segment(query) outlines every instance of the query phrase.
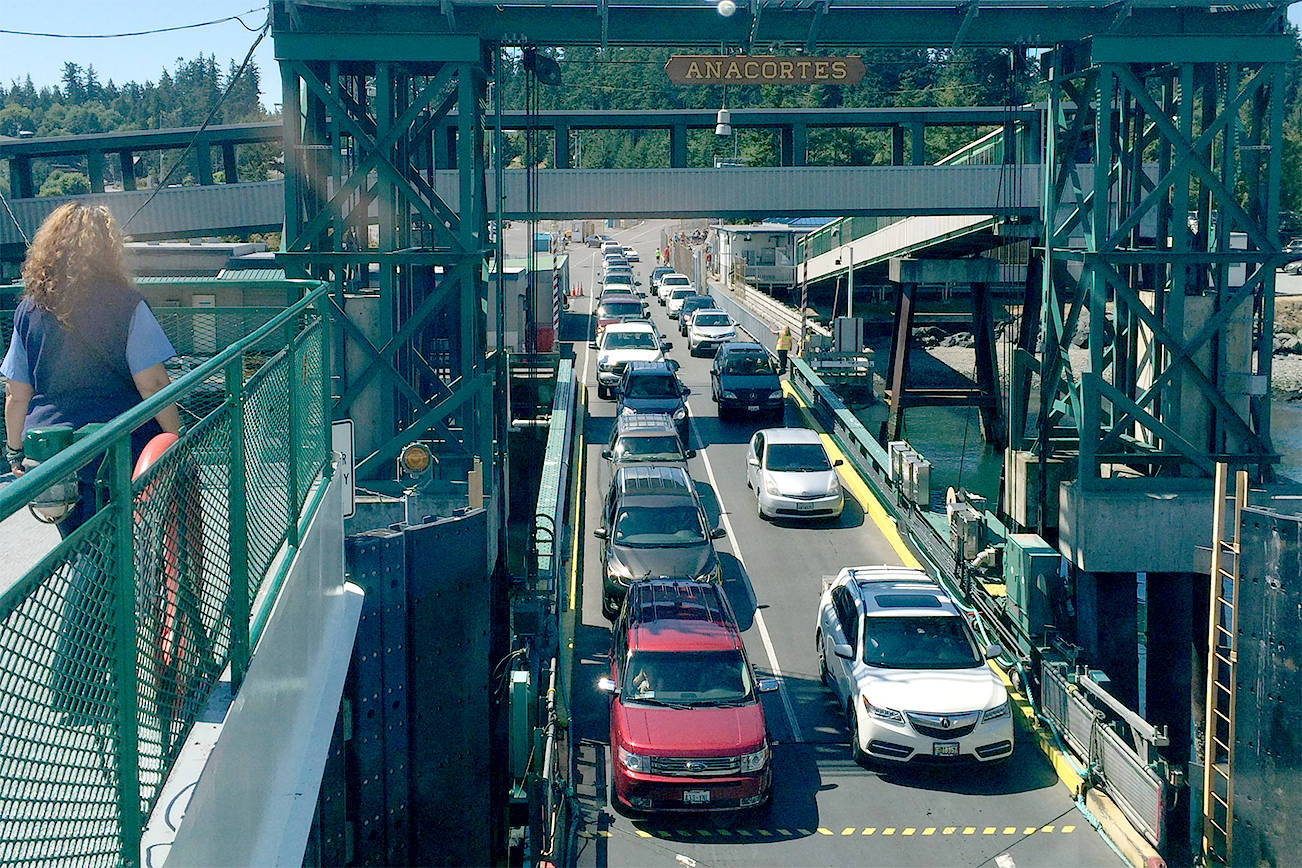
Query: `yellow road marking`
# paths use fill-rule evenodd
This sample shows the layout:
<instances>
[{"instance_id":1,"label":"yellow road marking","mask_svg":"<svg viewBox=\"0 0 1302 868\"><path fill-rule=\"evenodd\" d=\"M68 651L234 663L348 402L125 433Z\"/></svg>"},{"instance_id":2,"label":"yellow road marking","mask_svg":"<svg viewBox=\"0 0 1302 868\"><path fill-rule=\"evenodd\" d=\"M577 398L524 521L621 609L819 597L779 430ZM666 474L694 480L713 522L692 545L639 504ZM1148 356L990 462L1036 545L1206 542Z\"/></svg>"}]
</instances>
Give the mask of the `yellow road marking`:
<instances>
[{"instance_id":1,"label":"yellow road marking","mask_svg":"<svg viewBox=\"0 0 1302 868\"><path fill-rule=\"evenodd\" d=\"M975 827L967 826L969 827L964 827L963 832L964 835L970 835L975 834Z\"/></svg>"},{"instance_id":2,"label":"yellow road marking","mask_svg":"<svg viewBox=\"0 0 1302 868\"><path fill-rule=\"evenodd\" d=\"M896 832L896 827L888 827L883 830L882 834L886 836L894 835Z\"/></svg>"},{"instance_id":3,"label":"yellow road marking","mask_svg":"<svg viewBox=\"0 0 1302 868\"><path fill-rule=\"evenodd\" d=\"M818 827L817 832L822 835L826 835L830 836L835 834L829 830L823 827Z\"/></svg>"},{"instance_id":4,"label":"yellow road marking","mask_svg":"<svg viewBox=\"0 0 1302 868\"><path fill-rule=\"evenodd\" d=\"M1003 828L1003 834L1010 835L1017 834L1017 828L1012 826Z\"/></svg>"},{"instance_id":5,"label":"yellow road marking","mask_svg":"<svg viewBox=\"0 0 1302 868\"><path fill-rule=\"evenodd\" d=\"M871 836L877 831L875 827L867 827L863 829L862 835L867 836Z\"/></svg>"},{"instance_id":6,"label":"yellow road marking","mask_svg":"<svg viewBox=\"0 0 1302 868\"><path fill-rule=\"evenodd\" d=\"M777 832L780 835L786 837L790 837L791 834L789 830L785 829L778 829Z\"/></svg>"},{"instance_id":7,"label":"yellow road marking","mask_svg":"<svg viewBox=\"0 0 1302 868\"><path fill-rule=\"evenodd\" d=\"M930 836L934 834L936 830L935 827L927 827L922 830L922 835L926 836Z\"/></svg>"},{"instance_id":8,"label":"yellow road marking","mask_svg":"<svg viewBox=\"0 0 1302 868\"><path fill-rule=\"evenodd\" d=\"M808 836L813 834L812 830L805 828L797 829L797 833L802 836Z\"/></svg>"},{"instance_id":9,"label":"yellow road marking","mask_svg":"<svg viewBox=\"0 0 1302 868\"><path fill-rule=\"evenodd\" d=\"M1037 831L1035 827L1027 827L1023 830L1023 834L1028 836L1033 834Z\"/></svg>"},{"instance_id":10,"label":"yellow road marking","mask_svg":"<svg viewBox=\"0 0 1302 868\"><path fill-rule=\"evenodd\" d=\"M771 830L762 828L756 831L762 836L769 836L773 834Z\"/></svg>"},{"instance_id":11,"label":"yellow road marking","mask_svg":"<svg viewBox=\"0 0 1302 868\"><path fill-rule=\"evenodd\" d=\"M787 381L782 381L783 391L794 400L798 409L808 425L817 430L826 450L833 461L840 459L845 463L837 470L845 490L851 493L859 503L864 512L874 523L905 566L922 569L922 564L906 546L893 518L889 515L849 460L832 439L816 423L802 398Z\"/></svg>"},{"instance_id":12,"label":"yellow road marking","mask_svg":"<svg viewBox=\"0 0 1302 868\"><path fill-rule=\"evenodd\" d=\"M582 528L583 488L583 472L586 461L583 431L583 422L586 416L586 384L579 383L579 413L575 415L578 422L578 454L580 458L576 472L576 481L574 498L575 510L575 528ZM581 532L573 534L572 546L569 597L569 610L574 611L578 605L577 594L578 578L579 551Z\"/></svg>"},{"instance_id":13,"label":"yellow road marking","mask_svg":"<svg viewBox=\"0 0 1302 868\"><path fill-rule=\"evenodd\" d=\"M997 831L996 827L991 826L983 828L983 835L993 835Z\"/></svg>"},{"instance_id":14,"label":"yellow road marking","mask_svg":"<svg viewBox=\"0 0 1302 868\"><path fill-rule=\"evenodd\" d=\"M906 836L910 836L914 835L916 831L916 827L908 827L902 830L902 835Z\"/></svg>"},{"instance_id":15,"label":"yellow road marking","mask_svg":"<svg viewBox=\"0 0 1302 868\"><path fill-rule=\"evenodd\" d=\"M855 831L855 827L847 827L842 830L841 835L846 836L853 835Z\"/></svg>"},{"instance_id":16,"label":"yellow road marking","mask_svg":"<svg viewBox=\"0 0 1302 868\"><path fill-rule=\"evenodd\" d=\"M651 833L641 829L636 829L636 833L639 837L646 838L650 838L652 837Z\"/></svg>"},{"instance_id":17,"label":"yellow road marking","mask_svg":"<svg viewBox=\"0 0 1302 868\"><path fill-rule=\"evenodd\" d=\"M1046 825L1041 827L1041 831L1045 833L1053 833L1055 826L1053 825Z\"/></svg>"},{"instance_id":18,"label":"yellow road marking","mask_svg":"<svg viewBox=\"0 0 1302 868\"><path fill-rule=\"evenodd\" d=\"M948 826L950 827L944 827L942 831L942 835L950 835L954 834L958 827Z\"/></svg>"},{"instance_id":19,"label":"yellow road marking","mask_svg":"<svg viewBox=\"0 0 1302 868\"><path fill-rule=\"evenodd\" d=\"M1061 827L1061 833L1066 834L1070 834L1074 832L1076 827L1073 825L1065 825Z\"/></svg>"},{"instance_id":20,"label":"yellow road marking","mask_svg":"<svg viewBox=\"0 0 1302 868\"><path fill-rule=\"evenodd\" d=\"M751 833L749 830L743 829L738 829L737 831L738 835L746 837L750 837Z\"/></svg>"},{"instance_id":21,"label":"yellow road marking","mask_svg":"<svg viewBox=\"0 0 1302 868\"><path fill-rule=\"evenodd\" d=\"M732 834L732 830L725 828L716 829L716 833L720 835L727 836Z\"/></svg>"}]
</instances>

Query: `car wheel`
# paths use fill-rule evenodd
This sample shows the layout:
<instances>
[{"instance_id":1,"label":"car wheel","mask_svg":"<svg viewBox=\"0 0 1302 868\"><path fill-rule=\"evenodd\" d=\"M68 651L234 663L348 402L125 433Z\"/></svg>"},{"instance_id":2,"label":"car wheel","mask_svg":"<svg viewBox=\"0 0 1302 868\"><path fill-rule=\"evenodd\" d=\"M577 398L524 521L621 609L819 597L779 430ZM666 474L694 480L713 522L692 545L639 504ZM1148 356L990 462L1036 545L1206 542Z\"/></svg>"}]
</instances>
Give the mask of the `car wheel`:
<instances>
[{"instance_id":1,"label":"car wheel","mask_svg":"<svg viewBox=\"0 0 1302 868\"><path fill-rule=\"evenodd\" d=\"M831 687L832 685L830 673L826 664L824 644L821 631L816 631L816 637L817 655L818 659L820 679L824 685Z\"/></svg>"},{"instance_id":2,"label":"car wheel","mask_svg":"<svg viewBox=\"0 0 1302 868\"><path fill-rule=\"evenodd\" d=\"M859 733L858 719L852 701L847 704L847 714L850 733L850 753L852 761L857 765L865 766L869 757L861 746Z\"/></svg>"},{"instance_id":3,"label":"car wheel","mask_svg":"<svg viewBox=\"0 0 1302 868\"><path fill-rule=\"evenodd\" d=\"M759 492L757 487L756 492L756 514L761 521L768 520L763 511L761 500L759 496Z\"/></svg>"},{"instance_id":4,"label":"car wheel","mask_svg":"<svg viewBox=\"0 0 1302 868\"><path fill-rule=\"evenodd\" d=\"M619 604L610 597L603 593L602 600L602 608L603 616L608 620L614 621L618 614L619 608Z\"/></svg>"}]
</instances>

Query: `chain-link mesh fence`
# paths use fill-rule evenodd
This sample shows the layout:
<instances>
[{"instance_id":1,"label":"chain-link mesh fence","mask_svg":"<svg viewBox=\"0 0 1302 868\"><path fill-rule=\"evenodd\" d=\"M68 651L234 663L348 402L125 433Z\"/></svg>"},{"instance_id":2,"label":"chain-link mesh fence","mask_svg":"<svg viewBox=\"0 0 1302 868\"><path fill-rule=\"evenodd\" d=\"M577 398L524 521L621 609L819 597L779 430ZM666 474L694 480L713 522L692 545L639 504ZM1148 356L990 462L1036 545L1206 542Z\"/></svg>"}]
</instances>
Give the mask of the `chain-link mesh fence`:
<instances>
[{"instance_id":1,"label":"chain-link mesh fence","mask_svg":"<svg viewBox=\"0 0 1302 868\"><path fill-rule=\"evenodd\" d=\"M191 370L176 383L174 396L188 422L187 434L129 483L129 432L162 407L157 395L0 491L0 521L23 507L36 494L85 465L100 466L104 483L80 494L101 497L105 505L0 596L0 865L137 863L141 830L191 727L227 664L241 673L247 664L251 603L292 529L328 462L328 405L324 386L327 330L319 321L324 286L295 284L310 293L287 311L163 311L160 319ZM234 553L248 549L247 574ZM297 485L288 485L291 465Z\"/></svg>"}]
</instances>

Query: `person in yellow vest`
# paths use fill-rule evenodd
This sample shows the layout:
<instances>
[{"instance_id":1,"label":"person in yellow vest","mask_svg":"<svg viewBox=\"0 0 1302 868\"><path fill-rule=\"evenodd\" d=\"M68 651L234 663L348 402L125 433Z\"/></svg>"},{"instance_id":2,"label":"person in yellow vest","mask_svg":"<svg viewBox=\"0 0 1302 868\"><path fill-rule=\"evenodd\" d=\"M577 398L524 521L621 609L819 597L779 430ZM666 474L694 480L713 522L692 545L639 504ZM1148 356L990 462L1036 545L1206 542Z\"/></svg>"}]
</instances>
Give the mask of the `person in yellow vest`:
<instances>
[{"instance_id":1,"label":"person in yellow vest","mask_svg":"<svg viewBox=\"0 0 1302 868\"><path fill-rule=\"evenodd\" d=\"M776 345L778 360L779 374L785 374L787 370L788 356L792 347L792 336L789 326L783 325L777 336Z\"/></svg>"}]
</instances>

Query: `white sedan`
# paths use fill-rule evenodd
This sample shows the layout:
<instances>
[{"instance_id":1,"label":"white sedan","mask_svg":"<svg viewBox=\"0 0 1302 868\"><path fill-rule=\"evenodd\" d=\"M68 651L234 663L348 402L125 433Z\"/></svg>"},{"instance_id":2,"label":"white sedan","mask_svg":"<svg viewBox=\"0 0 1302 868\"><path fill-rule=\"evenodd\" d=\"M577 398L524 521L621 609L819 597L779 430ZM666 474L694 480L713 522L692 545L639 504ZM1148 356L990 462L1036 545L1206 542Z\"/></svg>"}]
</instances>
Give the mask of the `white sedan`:
<instances>
[{"instance_id":1,"label":"white sedan","mask_svg":"<svg viewBox=\"0 0 1302 868\"><path fill-rule=\"evenodd\" d=\"M718 309L699 309L692 315L687 330L689 353L694 357L701 351L713 348L715 350L724 343L735 339L737 335L736 324L725 311Z\"/></svg>"},{"instance_id":2,"label":"white sedan","mask_svg":"<svg viewBox=\"0 0 1302 868\"><path fill-rule=\"evenodd\" d=\"M622 249L625 259L629 262L640 262L640 256L637 250L631 246L624 246Z\"/></svg>"},{"instance_id":3,"label":"white sedan","mask_svg":"<svg viewBox=\"0 0 1302 868\"><path fill-rule=\"evenodd\" d=\"M746 484L755 490L758 515L762 518L834 518L840 515L844 506L844 496L835 467L842 461L830 462L816 431L803 428L771 428L758 431L751 439L746 454Z\"/></svg>"},{"instance_id":4,"label":"white sedan","mask_svg":"<svg viewBox=\"0 0 1302 868\"><path fill-rule=\"evenodd\" d=\"M814 638L823 681L832 689L849 725L851 757L858 763L877 760L903 763L917 758L933 762L998 762L1012 755L1014 740L1011 706L1005 686L986 661L1003 654L998 644L981 648L965 618L945 591L920 570L889 566L846 567L822 591Z\"/></svg>"}]
</instances>

